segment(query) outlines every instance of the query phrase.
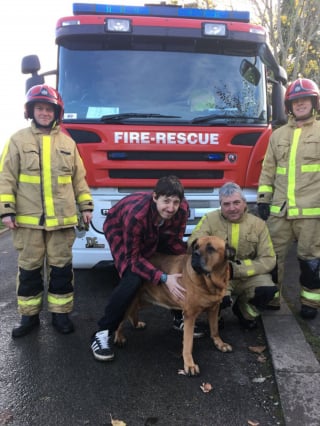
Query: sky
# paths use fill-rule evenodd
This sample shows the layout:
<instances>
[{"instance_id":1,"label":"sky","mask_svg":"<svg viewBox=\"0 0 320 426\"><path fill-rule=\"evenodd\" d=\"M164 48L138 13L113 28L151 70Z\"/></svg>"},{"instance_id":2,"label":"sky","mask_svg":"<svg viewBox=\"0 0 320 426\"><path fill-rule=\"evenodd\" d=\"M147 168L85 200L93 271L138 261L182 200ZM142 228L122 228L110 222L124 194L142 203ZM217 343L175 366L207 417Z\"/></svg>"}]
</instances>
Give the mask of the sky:
<instances>
[{"instance_id":1,"label":"sky","mask_svg":"<svg viewBox=\"0 0 320 426\"><path fill-rule=\"evenodd\" d=\"M21 74L21 63L22 57L32 54L36 54L40 57L41 68L40 72L56 69L57 48L55 44L55 29L57 20L62 16L72 16L72 6L73 2L84 3L114 4L141 5L145 3L159 3L158 0L44 0L2 0L2 22L0 28L1 49L2 57L0 69L0 91L1 95L0 110L1 117L0 136L0 154L5 143L14 132L30 124L24 119L25 81L30 76ZM237 10L247 10L246 0L243 0ZM223 9L223 0L218 0L219 9ZM54 84L54 80L47 80L47 84ZM225 0L228 6L232 0ZM240 1L234 0L234 4Z\"/></svg>"}]
</instances>

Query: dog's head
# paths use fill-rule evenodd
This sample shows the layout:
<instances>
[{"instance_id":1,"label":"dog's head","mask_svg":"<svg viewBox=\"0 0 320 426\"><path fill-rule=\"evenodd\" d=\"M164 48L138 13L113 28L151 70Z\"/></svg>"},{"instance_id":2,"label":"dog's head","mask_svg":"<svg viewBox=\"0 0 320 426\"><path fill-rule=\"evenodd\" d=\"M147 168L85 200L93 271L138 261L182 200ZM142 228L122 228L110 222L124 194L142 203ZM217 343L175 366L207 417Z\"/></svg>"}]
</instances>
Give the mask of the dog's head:
<instances>
[{"instance_id":1,"label":"dog's head","mask_svg":"<svg viewBox=\"0 0 320 426\"><path fill-rule=\"evenodd\" d=\"M191 244L192 252L191 263L192 267L198 274L202 274L209 275L215 270L224 265L226 265L228 260L232 260L235 255L235 249L229 246L222 238L215 236L205 236L197 239Z\"/></svg>"}]
</instances>

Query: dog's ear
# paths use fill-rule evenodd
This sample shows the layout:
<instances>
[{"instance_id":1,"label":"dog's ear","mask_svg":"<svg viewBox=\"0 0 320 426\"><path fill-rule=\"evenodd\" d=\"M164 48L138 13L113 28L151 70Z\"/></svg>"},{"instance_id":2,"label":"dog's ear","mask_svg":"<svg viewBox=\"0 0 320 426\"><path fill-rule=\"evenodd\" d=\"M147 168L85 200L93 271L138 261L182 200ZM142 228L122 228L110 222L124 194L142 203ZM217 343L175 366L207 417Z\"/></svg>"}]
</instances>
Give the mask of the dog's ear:
<instances>
[{"instance_id":1,"label":"dog's ear","mask_svg":"<svg viewBox=\"0 0 320 426\"><path fill-rule=\"evenodd\" d=\"M191 249L194 250L196 243L197 245L198 239L199 238L196 238L191 244Z\"/></svg>"},{"instance_id":2,"label":"dog's ear","mask_svg":"<svg viewBox=\"0 0 320 426\"><path fill-rule=\"evenodd\" d=\"M225 250L225 259L228 260L234 261L236 253L236 252L235 248L231 247L228 243L226 243Z\"/></svg>"}]
</instances>

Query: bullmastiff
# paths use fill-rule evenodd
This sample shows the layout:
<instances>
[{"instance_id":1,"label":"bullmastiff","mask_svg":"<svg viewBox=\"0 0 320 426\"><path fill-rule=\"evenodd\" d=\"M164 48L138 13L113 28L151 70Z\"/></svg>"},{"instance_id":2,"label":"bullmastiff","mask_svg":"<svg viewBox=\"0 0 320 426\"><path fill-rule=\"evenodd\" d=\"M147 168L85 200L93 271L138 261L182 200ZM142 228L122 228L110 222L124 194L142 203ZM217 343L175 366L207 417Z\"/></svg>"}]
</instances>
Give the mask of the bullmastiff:
<instances>
[{"instance_id":1,"label":"bullmastiff","mask_svg":"<svg viewBox=\"0 0 320 426\"><path fill-rule=\"evenodd\" d=\"M210 331L210 335L216 348L223 352L231 352L232 348L230 344L223 342L220 336L218 326L219 306L226 292L229 278L229 269L228 260L234 258L235 250L227 245L224 240L216 236L204 236L194 241L191 247L191 254L175 255L169 255L158 253L150 260L156 267L168 274L182 273L178 283L186 289L185 298L181 300L173 296L164 284L156 285L149 282L144 282L135 299L128 310L125 319L129 319L135 328L143 327L144 323L138 322L138 310L147 305L154 304L169 309L181 309L184 315L183 348L184 373L189 376L197 376L200 372L199 366L194 362L192 354L193 346L193 331L197 317L203 312L207 312ZM122 331L122 322L115 334L115 343L121 346L126 340Z\"/></svg>"}]
</instances>

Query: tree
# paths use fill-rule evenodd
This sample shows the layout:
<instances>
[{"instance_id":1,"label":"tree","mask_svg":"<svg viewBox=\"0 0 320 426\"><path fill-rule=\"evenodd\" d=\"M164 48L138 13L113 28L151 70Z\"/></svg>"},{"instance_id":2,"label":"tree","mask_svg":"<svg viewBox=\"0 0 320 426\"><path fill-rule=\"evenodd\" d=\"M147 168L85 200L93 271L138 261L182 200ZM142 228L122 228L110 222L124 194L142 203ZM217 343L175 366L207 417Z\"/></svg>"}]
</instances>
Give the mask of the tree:
<instances>
[{"instance_id":1,"label":"tree","mask_svg":"<svg viewBox=\"0 0 320 426\"><path fill-rule=\"evenodd\" d=\"M320 83L320 66L319 62L320 50L320 0L250 0L257 20L267 29L271 46L274 54L278 61L288 72L289 80L293 80L300 76L306 77Z\"/></svg>"}]
</instances>

